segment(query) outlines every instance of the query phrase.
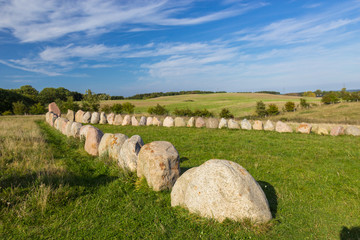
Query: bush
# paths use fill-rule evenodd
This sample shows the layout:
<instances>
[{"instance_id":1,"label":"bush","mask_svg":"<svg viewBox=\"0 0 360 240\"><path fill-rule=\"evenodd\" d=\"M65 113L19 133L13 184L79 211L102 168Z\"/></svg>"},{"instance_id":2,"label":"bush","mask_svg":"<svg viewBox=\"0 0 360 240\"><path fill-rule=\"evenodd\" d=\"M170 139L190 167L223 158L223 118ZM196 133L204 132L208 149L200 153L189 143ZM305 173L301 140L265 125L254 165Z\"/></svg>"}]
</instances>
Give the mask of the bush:
<instances>
[{"instance_id":1,"label":"bush","mask_svg":"<svg viewBox=\"0 0 360 240\"><path fill-rule=\"evenodd\" d=\"M130 114L133 113L134 113L135 106L129 102L125 102L122 106L123 106L123 111Z\"/></svg>"},{"instance_id":2,"label":"bush","mask_svg":"<svg viewBox=\"0 0 360 240\"><path fill-rule=\"evenodd\" d=\"M260 101L256 103L256 112L259 117L265 117L267 114L266 108L265 104L261 101Z\"/></svg>"},{"instance_id":3,"label":"bush","mask_svg":"<svg viewBox=\"0 0 360 240\"><path fill-rule=\"evenodd\" d=\"M308 104L306 100L306 99L301 98L300 101L300 106L303 108L309 108L310 106L309 102Z\"/></svg>"},{"instance_id":4,"label":"bush","mask_svg":"<svg viewBox=\"0 0 360 240\"><path fill-rule=\"evenodd\" d=\"M107 113L105 114L111 113L112 110L110 106L108 105L104 105L101 109L101 111Z\"/></svg>"},{"instance_id":5,"label":"bush","mask_svg":"<svg viewBox=\"0 0 360 240\"><path fill-rule=\"evenodd\" d=\"M190 109L186 108L188 109L178 109L176 108L173 113L176 116L187 116L189 117L194 116L194 111L193 113Z\"/></svg>"},{"instance_id":6,"label":"bush","mask_svg":"<svg viewBox=\"0 0 360 240\"><path fill-rule=\"evenodd\" d=\"M287 102L284 107L285 109L285 111L290 112L296 111L295 110L295 103L293 102Z\"/></svg>"},{"instance_id":7,"label":"bush","mask_svg":"<svg viewBox=\"0 0 360 240\"><path fill-rule=\"evenodd\" d=\"M274 104L270 104L268 105L267 114L271 116L276 115L280 114L279 113L278 107Z\"/></svg>"},{"instance_id":8,"label":"bush","mask_svg":"<svg viewBox=\"0 0 360 240\"><path fill-rule=\"evenodd\" d=\"M164 115L168 114L168 110L164 107L166 106L162 106L158 104L154 107L150 107L148 110L148 113L151 114L160 115Z\"/></svg>"},{"instance_id":9,"label":"bush","mask_svg":"<svg viewBox=\"0 0 360 240\"><path fill-rule=\"evenodd\" d=\"M13 111L15 115L22 115L26 113L27 111L26 105L21 101L16 101L18 102L15 102L11 105L13 105Z\"/></svg>"},{"instance_id":10,"label":"bush","mask_svg":"<svg viewBox=\"0 0 360 240\"><path fill-rule=\"evenodd\" d=\"M9 110L5 111L1 114L4 116L9 115L13 115L13 113Z\"/></svg>"},{"instance_id":11,"label":"bush","mask_svg":"<svg viewBox=\"0 0 360 240\"><path fill-rule=\"evenodd\" d=\"M214 115L214 114L206 109L202 109L204 110L195 110L194 115L194 116L205 117L213 117Z\"/></svg>"},{"instance_id":12,"label":"bush","mask_svg":"<svg viewBox=\"0 0 360 240\"><path fill-rule=\"evenodd\" d=\"M89 89L88 89L85 94L82 101L82 109L85 111L91 111L96 112L99 110L100 106L100 102L99 98L97 94L93 94L91 90Z\"/></svg>"},{"instance_id":13,"label":"bush","mask_svg":"<svg viewBox=\"0 0 360 240\"><path fill-rule=\"evenodd\" d=\"M328 93L323 96L321 101L325 104L334 104L340 101L340 100L335 92L331 92L329 93Z\"/></svg>"},{"instance_id":14,"label":"bush","mask_svg":"<svg viewBox=\"0 0 360 240\"><path fill-rule=\"evenodd\" d=\"M40 103L39 103L32 105L30 108L29 113L32 114L36 115L37 114L44 114L46 111L45 107Z\"/></svg>"},{"instance_id":15,"label":"bush","mask_svg":"<svg viewBox=\"0 0 360 240\"><path fill-rule=\"evenodd\" d=\"M116 114L121 114L123 111L123 106L120 104L114 104L113 106L112 104L111 111L114 112Z\"/></svg>"},{"instance_id":16,"label":"bush","mask_svg":"<svg viewBox=\"0 0 360 240\"><path fill-rule=\"evenodd\" d=\"M234 118L234 115L230 113L229 109L225 108L223 108L220 113L220 115L219 113L220 118L224 118L228 119L230 118Z\"/></svg>"}]
</instances>

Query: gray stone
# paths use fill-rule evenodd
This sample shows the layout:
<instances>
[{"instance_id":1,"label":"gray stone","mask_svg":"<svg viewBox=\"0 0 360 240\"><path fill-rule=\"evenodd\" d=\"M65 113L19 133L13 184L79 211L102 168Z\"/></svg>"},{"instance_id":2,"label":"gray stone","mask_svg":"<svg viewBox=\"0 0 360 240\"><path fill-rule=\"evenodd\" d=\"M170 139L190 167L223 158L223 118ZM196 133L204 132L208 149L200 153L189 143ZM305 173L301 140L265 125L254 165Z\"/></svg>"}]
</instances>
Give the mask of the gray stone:
<instances>
[{"instance_id":1,"label":"gray stone","mask_svg":"<svg viewBox=\"0 0 360 240\"><path fill-rule=\"evenodd\" d=\"M74 121L68 121L65 127L65 135L69 137L72 136L71 131L72 126L73 122Z\"/></svg>"},{"instance_id":2,"label":"gray stone","mask_svg":"<svg viewBox=\"0 0 360 240\"><path fill-rule=\"evenodd\" d=\"M116 114L114 120L113 124L116 125L122 125L123 119L121 115L122 114Z\"/></svg>"},{"instance_id":3,"label":"gray stone","mask_svg":"<svg viewBox=\"0 0 360 240\"><path fill-rule=\"evenodd\" d=\"M188 120L187 125L187 127L194 127L195 125L195 119L196 118L192 117Z\"/></svg>"},{"instance_id":4,"label":"gray stone","mask_svg":"<svg viewBox=\"0 0 360 240\"><path fill-rule=\"evenodd\" d=\"M126 115L123 119L122 126L131 125L131 117L128 115Z\"/></svg>"},{"instance_id":5,"label":"gray stone","mask_svg":"<svg viewBox=\"0 0 360 240\"><path fill-rule=\"evenodd\" d=\"M279 120L276 124L275 130L280 133L289 133L293 132L292 128L285 123L280 121Z\"/></svg>"},{"instance_id":6,"label":"gray stone","mask_svg":"<svg viewBox=\"0 0 360 240\"><path fill-rule=\"evenodd\" d=\"M83 115L86 113L81 110L78 110L75 115L75 121L80 123L84 122L82 121Z\"/></svg>"},{"instance_id":7,"label":"gray stone","mask_svg":"<svg viewBox=\"0 0 360 240\"><path fill-rule=\"evenodd\" d=\"M90 123L91 117L91 113L90 112L86 112L83 116L82 119L82 123Z\"/></svg>"},{"instance_id":8,"label":"gray stone","mask_svg":"<svg viewBox=\"0 0 360 240\"><path fill-rule=\"evenodd\" d=\"M305 123L301 123L297 128L296 131L302 133L306 134L310 134L312 127L312 125L310 124Z\"/></svg>"},{"instance_id":9,"label":"gray stone","mask_svg":"<svg viewBox=\"0 0 360 240\"><path fill-rule=\"evenodd\" d=\"M99 156L102 156L109 153L110 144L113 140L114 134L110 133L105 133L101 139L101 140L98 147L98 152Z\"/></svg>"},{"instance_id":10,"label":"gray stone","mask_svg":"<svg viewBox=\"0 0 360 240\"><path fill-rule=\"evenodd\" d=\"M330 134L330 135L334 136L343 135L344 133L344 128L341 126L336 126L332 128Z\"/></svg>"},{"instance_id":11,"label":"gray stone","mask_svg":"<svg viewBox=\"0 0 360 240\"><path fill-rule=\"evenodd\" d=\"M252 125L251 124L247 119L243 119L240 124L241 124L241 128L245 130L250 130L252 129Z\"/></svg>"},{"instance_id":12,"label":"gray stone","mask_svg":"<svg viewBox=\"0 0 360 240\"><path fill-rule=\"evenodd\" d=\"M168 116L164 119L163 124L163 126L166 127L173 127L174 125L174 119L172 117Z\"/></svg>"},{"instance_id":13,"label":"gray stone","mask_svg":"<svg viewBox=\"0 0 360 240\"><path fill-rule=\"evenodd\" d=\"M70 121L68 119L64 118L62 118L61 129L61 133L65 135L66 135L66 129L67 123Z\"/></svg>"},{"instance_id":14,"label":"gray stone","mask_svg":"<svg viewBox=\"0 0 360 240\"><path fill-rule=\"evenodd\" d=\"M87 132L85 141L85 145L84 147L85 151L91 155L96 156L98 155L98 147L100 142L103 135L102 131L92 126L90 126Z\"/></svg>"},{"instance_id":15,"label":"gray stone","mask_svg":"<svg viewBox=\"0 0 360 240\"><path fill-rule=\"evenodd\" d=\"M263 125L262 121L258 120L255 120L253 125L253 129L256 130L263 130Z\"/></svg>"},{"instance_id":16,"label":"gray stone","mask_svg":"<svg viewBox=\"0 0 360 240\"><path fill-rule=\"evenodd\" d=\"M174 121L175 128L176 127L186 127L186 123L184 119L181 117L176 117Z\"/></svg>"},{"instance_id":17,"label":"gray stone","mask_svg":"<svg viewBox=\"0 0 360 240\"><path fill-rule=\"evenodd\" d=\"M270 221L272 217L267 199L261 187L249 173L243 167L236 163L230 161L214 159L206 162L198 167L191 168L183 174L176 182L171 193L171 206L181 206L187 209L191 212L207 218L213 218L220 222L229 219L237 221L242 221L248 219L257 223L262 223Z\"/></svg>"},{"instance_id":18,"label":"gray stone","mask_svg":"<svg viewBox=\"0 0 360 240\"><path fill-rule=\"evenodd\" d=\"M91 124L98 124L100 120L100 114L97 112L93 112L91 116L91 121L90 119Z\"/></svg>"},{"instance_id":19,"label":"gray stone","mask_svg":"<svg viewBox=\"0 0 360 240\"><path fill-rule=\"evenodd\" d=\"M131 125L134 126L139 126L139 122L135 116L132 116L131 121Z\"/></svg>"},{"instance_id":20,"label":"gray stone","mask_svg":"<svg viewBox=\"0 0 360 240\"><path fill-rule=\"evenodd\" d=\"M201 128L206 126L206 124L203 118L202 117L198 117L195 121L195 127L197 128Z\"/></svg>"},{"instance_id":21,"label":"gray stone","mask_svg":"<svg viewBox=\"0 0 360 240\"><path fill-rule=\"evenodd\" d=\"M75 137L76 138L80 138L80 130L82 126L82 124L77 122L74 122L71 127L71 136Z\"/></svg>"},{"instance_id":22,"label":"gray stone","mask_svg":"<svg viewBox=\"0 0 360 240\"><path fill-rule=\"evenodd\" d=\"M139 123L139 126L146 126L146 122L147 118L145 116L141 116Z\"/></svg>"},{"instance_id":23,"label":"gray stone","mask_svg":"<svg viewBox=\"0 0 360 240\"><path fill-rule=\"evenodd\" d=\"M145 177L149 186L155 191L159 191L169 189L174 185L180 174L180 161L178 152L175 148L170 142L162 141L157 141L144 145L139 152L137 167L137 177Z\"/></svg>"},{"instance_id":24,"label":"gray stone","mask_svg":"<svg viewBox=\"0 0 360 240\"><path fill-rule=\"evenodd\" d=\"M267 120L264 126L264 130L269 131L274 131L275 129L275 127L272 121L268 120Z\"/></svg>"},{"instance_id":25,"label":"gray stone","mask_svg":"<svg viewBox=\"0 0 360 240\"><path fill-rule=\"evenodd\" d=\"M101 112L100 115L100 119L99 123L102 124L106 124L107 122L107 118L105 112Z\"/></svg>"},{"instance_id":26,"label":"gray stone","mask_svg":"<svg viewBox=\"0 0 360 240\"><path fill-rule=\"evenodd\" d=\"M226 119L225 118L221 118L219 124L219 129L226 128L228 127L228 124Z\"/></svg>"},{"instance_id":27,"label":"gray stone","mask_svg":"<svg viewBox=\"0 0 360 240\"><path fill-rule=\"evenodd\" d=\"M218 119L214 118L210 118L206 120L206 128L208 128L213 129L218 128L219 124L219 123Z\"/></svg>"},{"instance_id":28,"label":"gray stone","mask_svg":"<svg viewBox=\"0 0 360 240\"><path fill-rule=\"evenodd\" d=\"M354 126L348 126L345 130L345 134L355 136L360 136L360 129L358 127Z\"/></svg>"},{"instance_id":29,"label":"gray stone","mask_svg":"<svg viewBox=\"0 0 360 240\"><path fill-rule=\"evenodd\" d=\"M153 124L153 117L147 117L146 124L148 126L154 125Z\"/></svg>"},{"instance_id":30,"label":"gray stone","mask_svg":"<svg viewBox=\"0 0 360 240\"><path fill-rule=\"evenodd\" d=\"M118 159L118 165L122 168L126 170L128 170L132 172L136 172L137 169L138 155L144 143L141 137L137 135L135 135L130 138L124 141L124 142L120 150L120 153Z\"/></svg>"},{"instance_id":31,"label":"gray stone","mask_svg":"<svg viewBox=\"0 0 360 240\"><path fill-rule=\"evenodd\" d=\"M66 115L66 118L70 121L74 121L75 119L75 115L73 110L68 109L68 111Z\"/></svg>"},{"instance_id":32,"label":"gray stone","mask_svg":"<svg viewBox=\"0 0 360 240\"><path fill-rule=\"evenodd\" d=\"M237 123L239 122L237 122L233 119L229 119L228 122L228 128L231 129L240 129L240 125Z\"/></svg>"},{"instance_id":33,"label":"gray stone","mask_svg":"<svg viewBox=\"0 0 360 240\"><path fill-rule=\"evenodd\" d=\"M113 125L115 118L115 114L113 113L111 113L106 116L107 118L107 120L108 124Z\"/></svg>"},{"instance_id":34,"label":"gray stone","mask_svg":"<svg viewBox=\"0 0 360 240\"><path fill-rule=\"evenodd\" d=\"M55 113L58 117L59 116L61 115L61 111L60 110L55 102L53 102L49 104L48 107L48 111L51 112Z\"/></svg>"}]
</instances>

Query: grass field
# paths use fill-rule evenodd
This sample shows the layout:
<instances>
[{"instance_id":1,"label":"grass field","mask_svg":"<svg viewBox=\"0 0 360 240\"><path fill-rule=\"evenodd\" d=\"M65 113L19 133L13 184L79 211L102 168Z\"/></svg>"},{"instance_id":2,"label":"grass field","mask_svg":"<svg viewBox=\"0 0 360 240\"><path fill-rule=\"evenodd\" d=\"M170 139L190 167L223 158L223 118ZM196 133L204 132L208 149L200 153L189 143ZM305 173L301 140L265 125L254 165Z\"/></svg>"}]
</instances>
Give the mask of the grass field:
<instances>
[{"instance_id":1,"label":"grass field","mask_svg":"<svg viewBox=\"0 0 360 240\"><path fill-rule=\"evenodd\" d=\"M227 159L238 163L247 169L263 188L269 201L274 220L265 225L253 226L247 222L241 223L226 221L222 224L198 217L180 208L170 208L170 192L155 193L132 174L127 174L119 170L114 162L89 156L83 149L82 143L72 138L67 138L46 124L37 117L0 117L0 124L0 239L63 239L67 238L80 239L142 239L146 238L151 239L359 239L360 235L360 153L359 148L360 138L348 136L338 137L296 134L281 134L274 132L207 129L143 127L97 125L105 132L120 132L129 135L139 134L146 143L157 140L167 140L174 144L180 154L182 172L212 158Z\"/></svg>"},{"instance_id":2,"label":"grass field","mask_svg":"<svg viewBox=\"0 0 360 240\"><path fill-rule=\"evenodd\" d=\"M120 100L102 101L101 106L119 103L130 102L136 106L135 111L137 113L147 113L148 108L154 106L157 104L164 105L171 112L175 110L175 108L182 109L190 108L190 110L203 109L205 108L218 115L223 108L228 108L235 117L241 117L255 114L256 102L260 100L267 104L274 103L278 105L280 110L287 101L292 101L299 105L300 97L254 93L218 93L214 94L199 94L183 95L162 97L143 100ZM308 102L319 103L320 98L306 98Z\"/></svg>"}]
</instances>

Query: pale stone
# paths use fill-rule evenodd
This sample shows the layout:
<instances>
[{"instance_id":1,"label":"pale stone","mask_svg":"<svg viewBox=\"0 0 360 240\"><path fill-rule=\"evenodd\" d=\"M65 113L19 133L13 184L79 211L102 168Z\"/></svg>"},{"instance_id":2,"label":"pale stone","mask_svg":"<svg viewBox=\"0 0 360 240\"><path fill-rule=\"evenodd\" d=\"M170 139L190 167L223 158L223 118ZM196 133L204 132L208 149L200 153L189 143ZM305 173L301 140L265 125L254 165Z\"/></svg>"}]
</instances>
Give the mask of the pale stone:
<instances>
[{"instance_id":1,"label":"pale stone","mask_svg":"<svg viewBox=\"0 0 360 240\"><path fill-rule=\"evenodd\" d=\"M105 112L101 112L100 115L100 119L99 123L102 124L106 124L107 122L107 118Z\"/></svg>"},{"instance_id":2,"label":"pale stone","mask_svg":"<svg viewBox=\"0 0 360 240\"><path fill-rule=\"evenodd\" d=\"M207 218L213 218L220 222L229 219L237 221L242 221L248 219L256 223L264 223L270 221L272 218L268 201L261 187L245 168L234 162L224 160L212 159L197 167L192 168L185 172L176 182L171 193L171 206L181 206L187 209L191 212Z\"/></svg>"},{"instance_id":3,"label":"pale stone","mask_svg":"<svg viewBox=\"0 0 360 240\"><path fill-rule=\"evenodd\" d=\"M97 112L93 112L91 116L91 121L90 119L91 124L98 124L100 120L100 114Z\"/></svg>"},{"instance_id":4,"label":"pale stone","mask_svg":"<svg viewBox=\"0 0 360 240\"><path fill-rule=\"evenodd\" d=\"M252 125L251 124L247 119L243 119L240 124L241 125L241 129L247 130L251 130L252 129Z\"/></svg>"},{"instance_id":5,"label":"pale stone","mask_svg":"<svg viewBox=\"0 0 360 240\"><path fill-rule=\"evenodd\" d=\"M139 126L146 126L146 122L147 118L145 116L141 116L139 123Z\"/></svg>"},{"instance_id":6,"label":"pale stone","mask_svg":"<svg viewBox=\"0 0 360 240\"><path fill-rule=\"evenodd\" d=\"M121 114L116 114L114 120L113 125L122 125L123 118L122 118Z\"/></svg>"},{"instance_id":7,"label":"pale stone","mask_svg":"<svg viewBox=\"0 0 360 240\"><path fill-rule=\"evenodd\" d=\"M360 136L360 129L358 127L354 126L348 126L345 130L345 134L355 136Z\"/></svg>"},{"instance_id":8,"label":"pale stone","mask_svg":"<svg viewBox=\"0 0 360 240\"><path fill-rule=\"evenodd\" d=\"M118 159L118 165L122 168L129 171L134 172L137 170L138 155L143 145L144 147L144 143L142 139L139 135L135 135L130 138L124 141L124 142L120 150L120 151Z\"/></svg>"},{"instance_id":9,"label":"pale stone","mask_svg":"<svg viewBox=\"0 0 360 240\"><path fill-rule=\"evenodd\" d=\"M163 126L166 127L173 127L174 125L174 119L172 117L168 116L164 119L163 124Z\"/></svg>"},{"instance_id":10,"label":"pale stone","mask_svg":"<svg viewBox=\"0 0 360 240\"><path fill-rule=\"evenodd\" d=\"M197 128L201 128L206 126L206 124L203 118L202 117L198 117L195 122L195 127Z\"/></svg>"},{"instance_id":11,"label":"pale stone","mask_svg":"<svg viewBox=\"0 0 360 240\"><path fill-rule=\"evenodd\" d=\"M195 125L195 119L196 118L192 117L188 120L187 125L187 127L194 127Z\"/></svg>"},{"instance_id":12,"label":"pale stone","mask_svg":"<svg viewBox=\"0 0 360 240\"><path fill-rule=\"evenodd\" d=\"M82 124L77 122L74 122L71 127L71 136L75 137L76 138L80 138L80 130L82 126Z\"/></svg>"},{"instance_id":13,"label":"pale stone","mask_svg":"<svg viewBox=\"0 0 360 240\"><path fill-rule=\"evenodd\" d=\"M259 120L255 120L253 125L253 129L256 130L263 130L263 122Z\"/></svg>"},{"instance_id":14,"label":"pale stone","mask_svg":"<svg viewBox=\"0 0 360 240\"><path fill-rule=\"evenodd\" d=\"M174 120L174 126L177 127L184 127L186 126L186 122L185 122L184 118L180 117L176 117Z\"/></svg>"},{"instance_id":15,"label":"pale stone","mask_svg":"<svg viewBox=\"0 0 360 240\"><path fill-rule=\"evenodd\" d=\"M272 121L268 120L267 120L264 126L264 130L269 131L274 131L275 129L275 127Z\"/></svg>"},{"instance_id":16,"label":"pale stone","mask_svg":"<svg viewBox=\"0 0 360 240\"><path fill-rule=\"evenodd\" d=\"M59 119L59 118L56 118L54 122L53 128L54 127L56 130L58 125Z\"/></svg>"},{"instance_id":17,"label":"pale stone","mask_svg":"<svg viewBox=\"0 0 360 240\"><path fill-rule=\"evenodd\" d=\"M103 135L102 131L92 126L90 126L87 132L85 141L85 145L84 147L86 152L90 154L90 155L97 156L98 154L98 147L100 142Z\"/></svg>"},{"instance_id":18,"label":"pale stone","mask_svg":"<svg viewBox=\"0 0 360 240\"><path fill-rule=\"evenodd\" d=\"M66 115L66 118L70 121L74 121L75 119L75 115L73 110L68 109L68 111Z\"/></svg>"},{"instance_id":19,"label":"pale stone","mask_svg":"<svg viewBox=\"0 0 360 240\"><path fill-rule=\"evenodd\" d=\"M148 126L154 125L153 124L153 117L147 117L146 124Z\"/></svg>"},{"instance_id":20,"label":"pale stone","mask_svg":"<svg viewBox=\"0 0 360 240\"><path fill-rule=\"evenodd\" d=\"M162 126L162 122L156 117L153 117L152 122L153 125L156 126Z\"/></svg>"},{"instance_id":21,"label":"pale stone","mask_svg":"<svg viewBox=\"0 0 360 240\"><path fill-rule=\"evenodd\" d=\"M86 112L83 116L82 119L82 123L90 123L91 117L91 113L90 112Z\"/></svg>"},{"instance_id":22,"label":"pale stone","mask_svg":"<svg viewBox=\"0 0 360 240\"><path fill-rule=\"evenodd\" d=\"M50 112L49 117L49 123L53 128L54 126L55 120L59 117L54 113Z\"/></svg>"},{"instance_id":23,"label":"pale stone","mask_svg":"<svg viewBox=\"0 0 360 240\"><path fill-rule=\"evenodd\" d=\"M178 152L174 146L170 142L162 141L157 141L144 145L139 152L137 167L137 177L145 177L149 186L156 191L171 189L180 175L180 161Z\"/></svg>"},{"instance_id":24,"label":"pale stone","mask_svg":"<svg viewBox=\"0 0 360 240\"><path fill-rule=\"evenodd\" d=\"M237 122L233 119L229 119L228 122L228 128L231 129L240 129L240 125L237 123L239 122Z\"/></svg>"},{"instance_id":25,"label":"pale stone","mask_svg":"<svg viewBox=\"0 0 360 240\"><path fill-rule=\"evenodd\" d=\"M54 113L58 115L56 116L60 116L61 114L61 112L59 108L55 102L53 102L49 104L48 107L49 112L53 112Z\"/></svg>"},{"instance_id":26,"label":"pale stone","mask_svg":"<svg viewBox=\"0 0 360 240\"><path fill-rule=\"evenodd\" d=\"M334 136L343 135L344 133L344 128L341 126L336 126L332 128L330 134L330 135Z\"/></svg>"},{"instance_id":27,"label":"pale stone","mask_svg":"<svg viewBox=\"0 0 360 240\"><path fill-rule=\"evenodd\" d=\"M102 138L99 145L98 149L99 153L99 157L107 153L110 158L117 160L119 156L120 152L120 150L123 144L128 137L125 135L120 133L114 134L109 133L105 133Z\"/></svg>"},{"instance_id":28,"label":"pale stone","mask_svg":"<svg viewBox=\"0 0 360 240\"><path fill-rule=\"evenodd\" d=\"M280 133L288 133L293 132L292 128L285 123L284 122L278 121L276 124L275 130Z\"/></svg>"},{"instance_id":29,"label":"pale stone","mask_svg":"<svg viewBox=\"0 0 360 240\"><path fill-rule=\"evenodd\" d=\"M65 135L69 137L72 136L71 131L72 126L73 122L74 121L68 121L65 128Z\"/></svg>"},{"instance_id":30,"label":"pale stone","mask_svg":"<svg viewBox=\"0 0 360 240\"><path fill-rule=\"evenodd\" d=\"M87 133L89 129L90 128L94 126L89 125L85 125L81 127L79 133L80 140L81 139L86 139Z\"/></svg>"},{"instance_id":31,"label":"pale stone","mask_svg":"<svg viewBox=\"0 0 360 240\"><path fill-rule=\"evenodd\" d=\"M317 134L322 135L328 135L329 134L328 130L324 127L319 126L316 132Z\"/></svg>"},{"instance_id":32,"label":"pale stone","mask_svg":"<svg viewBox=\"0 0 360 240\"><path fill-rule=\"evenodd\" d=\"M220 129L229 127L228 126L228 124L226 119L225 118L221 118L219 123L219 127L218 128Z\"/></svg>"},{"instance_id":33,"label":"pale stone","mask_svg":"<svg viewBox=\"0 0 360 240\"><path fill-rule=\"evenodd\" d=\"M67 123L70 121L68 119L64 118L62 118L61 133L65 135L66 135L66 129Z\"/></svg>"},{"instance_id":34,"label":"pale stone","mask_svg":"<svg viewBox=\"0 0 360 240\"><path fill-rule=\"evenodd\" d=\"M136 117L134 116L132 116L131 121L131 125L134 126L139 126L139 123Z\"/></svg>"},{"instance_id":35,"label":"pale stone","mask_svg":"<svg viewBox=\"0 0 360 240\"><path fill-rule=\"evenodd\" d=\"M115 114L113 113L111 113L106 116L107 118L107 123L111 125L113 125L115 118Z\"/></svg>"},{"instance_id":36,"label":"pale stone","mask_svg":"<svg viewBox=\"0 0 360 240\"><path fill-rule=\"evenodd\" d=\"M131 119L130 115L126 115L123 119L122 126L131 125Z\"/></svg>"},{"instance_id":37,"label":"pale stone","mask_svg":"<svg viewBox=\"0 0 360 240\"><path fill-rule=\"evenodd\" d=\"M219 123L218 119L214 118L210 118L206 120L206 128L208 128L213 129L218 128L219 124Z\"/></svg>"},{"instance_id":38,"label":"pale stone","mask_svg":"<svg viewBox=\"0 0 360 240\"><path fill-rule=\"evenodd\" d=\"M295 131L306 134L310 134L312 127L312 125L310 124L305 123L301 123L297 128L297 130Z\"/></svg>"},{"instance_id":39,"label":"pale stone","mask_svg":"<svg viewBox=\"0 0 360 240\"><path fill-rule=\"evenodd\" d=\"M75 121L81 123L82 123L82 119L84 114L86 113L81 110L78 110L75 115Z\"/></svg>"},{"instance_id":40,"label":"pale stone","mask_svg":"<svg viewBox=\"0 0 360 240\"><path fill-rule=\"evenodd\" d=\"M45 114L46 122L49 123L50 123L49 119L50 115L50 112L48 112Z\"/></svg>"},{"instance_id":41,"label":"pale stone","mask_svg":"<svg viewBox=\"0 0 360 240\"><path fill-rule=\"evenodd\" d=\"M101 139L101 140L98 147L98 152L99 156L102 156L109 153L109 150L111 141L113 141L114 134L110 133L105 133Z\"/></svg>"}]
</instances>

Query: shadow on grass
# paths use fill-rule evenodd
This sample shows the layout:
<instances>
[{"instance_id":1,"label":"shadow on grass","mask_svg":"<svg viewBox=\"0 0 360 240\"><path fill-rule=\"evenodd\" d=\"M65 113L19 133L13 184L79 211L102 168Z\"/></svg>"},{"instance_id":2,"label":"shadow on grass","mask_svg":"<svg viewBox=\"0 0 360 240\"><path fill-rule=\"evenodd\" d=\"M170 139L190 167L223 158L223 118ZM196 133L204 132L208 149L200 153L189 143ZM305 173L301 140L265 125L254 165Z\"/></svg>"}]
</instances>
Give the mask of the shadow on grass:
<instances>
[{"instance_id":1,"label":"shadow on grass","mask_svg":"<svg viewBox=\"0 0 360 240\"><path fill-rule=\"evenodd\" d=\"M275 189L270 183L263 181L258 181L259 184L263 190L265 194L270 206L270 210L273 217L274 218L276 218L278 204L278 200Z\"/></svg>"},{"instance_id":2,"label":"shadow on grass","mask_svg":"<svg viewBox=\"0 0 360 240\"><path fill-rule=\"evenodd\" d=\"M358 226L350 228L350 229L344 226L343 227L340 233L340 240L359 240L360 238L360 226Z\"/></svg>"}]
</instances>

